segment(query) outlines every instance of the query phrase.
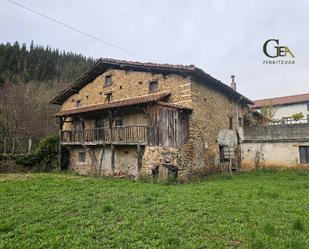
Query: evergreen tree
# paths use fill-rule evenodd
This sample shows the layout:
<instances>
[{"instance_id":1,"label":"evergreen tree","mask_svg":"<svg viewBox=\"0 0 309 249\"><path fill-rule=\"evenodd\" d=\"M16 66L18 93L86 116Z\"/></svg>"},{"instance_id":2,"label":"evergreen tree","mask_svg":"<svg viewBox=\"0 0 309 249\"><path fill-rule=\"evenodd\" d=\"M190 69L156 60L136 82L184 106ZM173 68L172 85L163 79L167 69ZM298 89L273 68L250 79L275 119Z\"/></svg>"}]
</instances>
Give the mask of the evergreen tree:
<instances>
[{"instance_id":1,"label":"evergreen tree","mask_svg":"<svg viewBox=\"0 0 309 249\"><path fill-rule=\"evenodd\" d=\"M14 83L21 82L26 83L30 81L49 82L56 80L56 81L69 82L73 81L77 76L91 66L94 62L94 58L87 58L79 54L62 52L57 49L52 49L49 45L45 47L37 45L36 46L32 40L28 50L25 43L20 45L18 42L2 44L0 44L0 85L3 85L5 81L10 81Z\"/></svg>"}]
</instances>

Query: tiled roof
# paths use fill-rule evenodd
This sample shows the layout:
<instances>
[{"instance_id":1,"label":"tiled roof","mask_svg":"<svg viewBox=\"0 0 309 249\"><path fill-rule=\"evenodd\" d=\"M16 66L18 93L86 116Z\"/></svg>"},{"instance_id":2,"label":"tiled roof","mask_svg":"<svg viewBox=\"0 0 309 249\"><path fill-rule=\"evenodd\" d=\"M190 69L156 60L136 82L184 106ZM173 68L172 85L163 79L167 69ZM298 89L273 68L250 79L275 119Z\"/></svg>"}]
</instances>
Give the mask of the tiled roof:
<instances>
[{"instance_id":1,"label":"tiled roof","mask_svg":"<svg viewBox=\"0 0 309 249\"><path fill-rule=\"evenodd\" d=\"M255 100L254 103L253 108L258 108L271 105L271 106L282 105L293 104L298 103L309 102L309 93L304 94L295 95L279 97L265 99Z\"/></svg>"},{"instance_id":2,"label":"tiled roof","mask_svg":"<svg viewBox=\"0 0 309 249\"><path fill-rule=\"evenodd\" d=\"M57 117L74 115L75 114L80 114L88 112L103 110L117 108L131 106L135 106L141 104L152 103L157 102L163 99L169 95L170 95L170 92L165 91L163 92L156 93L154 94L150 94L133 98L125 99L117 101L114 101L102 104L93 105L82 107L72 109L68 110L62 111L56 114Z\"/></svg>"},{"instance_id":3,"label":"tiled roof","mask_svg":"<svg viewBox=\"0 0 309 249\"><path fill-rule=\"evenodd\" d=\"M187 65L175 64L171 64L163 63L165 64L158 63L154 63L148 62L144 63L133 61L119 60L108 58L103 58L102 61L109 63L120 64L124 65L137 66L143 67L160 68L166 68L171 69L171 68L175 69L188 70L195 70L197 67L194 65Z\"/></svg>"},{"instance_id":4,"label":"tiled roof","mask_svg":"<svg viewBox=\"0 0 309 249\"><path fill-rule=\"evenodd\" d=\"M88 70L84 73L65 89L58 94L50 103L53 104L61 104L68 98L74 94L79 92L84 86L92 81L101 74L109 68L138 71L151 72L156 73L160 73L165 75L170 74L178 74L188 76L193 76L199 79L210 86L217 89L228 96L241 102L247 104L253 104L253 102L244 96L239 93L235 91L229 86L214 78L205 72L201 69L193 65L174 65L168 64L148 63L150 62L145 63L104 58L105 59L100 59Z\"/></svg>"},{"instance_id":5,"label":"tiled roof","mask_svg":"<svg viewBox=\"0 0 309 249\"><path fill-rule=\"evenodd\" d=\"M194 110L190 107L185 106L173 103L168 102L164 102L160 101L157 103L162 106L169 107L177 109L187 110L191 111Z\"/></svg>"}]
</instances>

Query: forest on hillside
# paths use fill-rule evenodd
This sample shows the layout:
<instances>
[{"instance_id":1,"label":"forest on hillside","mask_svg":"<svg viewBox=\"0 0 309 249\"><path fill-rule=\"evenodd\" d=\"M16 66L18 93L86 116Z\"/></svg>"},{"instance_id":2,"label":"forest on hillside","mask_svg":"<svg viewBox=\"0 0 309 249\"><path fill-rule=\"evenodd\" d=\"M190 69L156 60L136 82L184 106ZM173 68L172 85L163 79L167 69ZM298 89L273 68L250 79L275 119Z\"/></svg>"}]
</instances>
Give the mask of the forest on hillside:
<instances>
[{"instance_id":1,"label":"forest on hillside","mask_svg":"<svg viewBox=\"0 0 309 249\"><path fill-rule=\"evenodd\" d=\"M50 105L49 102L56 94L80 75L94 63L94 59L77 54L53 49L49 46L44 47L36 45L32 42L29 46L17 42L13 43L0 44L0 153L27 153L29 144L32 144L32 149L43 138L58 131L58 126L54 114L59 107Z\"/></svg>"}]
</instances>

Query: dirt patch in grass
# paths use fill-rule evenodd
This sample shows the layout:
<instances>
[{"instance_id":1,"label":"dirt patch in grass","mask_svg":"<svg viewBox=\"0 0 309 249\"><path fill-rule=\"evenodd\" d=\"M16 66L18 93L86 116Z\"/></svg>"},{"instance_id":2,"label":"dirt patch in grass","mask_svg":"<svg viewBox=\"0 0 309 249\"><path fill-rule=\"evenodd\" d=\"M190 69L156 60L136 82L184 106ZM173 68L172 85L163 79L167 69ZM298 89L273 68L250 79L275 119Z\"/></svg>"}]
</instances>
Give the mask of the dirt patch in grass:
<instances>
[{"instance_id":1,"label":"dirt patch in grass","mask_svg":"<svg viewBox=\"0 0 309 249\"><path fill-rule=\"evenodd\" d=\"M33 177L33 175L32 174L18 173L10 173L8 174L0 174L0 181L24 181L29 179Z\"/></svg>"}]
</instances>

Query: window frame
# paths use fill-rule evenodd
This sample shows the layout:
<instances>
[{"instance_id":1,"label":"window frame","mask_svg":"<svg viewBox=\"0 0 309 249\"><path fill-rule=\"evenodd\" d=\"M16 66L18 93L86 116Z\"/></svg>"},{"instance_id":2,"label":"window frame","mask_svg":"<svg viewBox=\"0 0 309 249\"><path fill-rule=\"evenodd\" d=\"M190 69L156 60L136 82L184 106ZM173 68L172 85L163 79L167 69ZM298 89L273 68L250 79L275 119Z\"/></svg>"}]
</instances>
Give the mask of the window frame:
<instances>
[{"instance_id":1,"label":"window frame","mask_svg":"<svg viewBox=\"0 0 309 249\"><path fill-rule=\"evenodd\" d=\"M116 119L115 122L115 127L123 127L123 119ZM122 123L120 125L116 123L118 122Z\"/></svg>"},{"instance_id":2,"label":"window frame","mask_svg":"<svg viewBox=\"0 0 309 249\"><path fill-rule=\"evenodd\" d=\"M84 129L84 121L82 120L74 120L73 123L74 130L79 130L79 131Z\"/></svg>"},{"instance_id":3,"label":"window frame","mask_svg":"<svg viewBox=\"0 0 309 249\"><path fill-rule=\"evenodd\" d=\"M228 116L228 127L231 131L233 128L233 117L232 116Z\"/></svg>"},{"instance_id":4,"label":"window frame","mask_svg":"<svg viewBox=\"0 0 309 249\"><path fill-rule=\"evenodd\" d=\"M299 159L300 164L309 164L309 146L299 146L299 158L300 160Z\"/></svg>"},{"instance_id":5,"label":"window frame","mask_svg":"<svg viewBox=\"0 0 309 249\"><path fill-rule=\"evenodd\" d=\"M293 118L291 117L282 117L282 120L283 124L292 124L293 122Z\"/></svg>"},{"instance_id":6,"label":"window frame","mask_svg":"<svg viewBox=\"0 0 309 249\"><path fill-rule=\"evenodd\" d=\"M78 163L81 164L86 164L86 152L84 151L79 151L78 154ZM81 156L82 155L84 156Z\"/></svg>"},{"instance_id":7,"label":"window frame","mask_svg":"<svg viewBox=\"0 0 309 249\"><path fill-rule=\"evenodd\" d=\"M149 82L149 93L154 93L158 91L159 85L158 81L157 80L153 80ZM152 86L155 86L155 89L152 88Z\"/></svg>"},{"instance_id":8,"label":"window frame","mask_svg":"<svg viewBox=\"0 0 309 249\"><path fill-rule=\"evenodd\" d=\"M77 100L75 101L75 105L78 109L78 107L81 107L81 100Z\"/></svg>"},{"instance_id":9,"label":"window frame","mask_svg":"<svg viewBox=\"0 0 309 249\"><path fill-rule=\"evenodd\" d=\"M111 75L107 75L105 76L104 87L107 87L112 86L113 83L112 79L112 75L110 74Z\"/></svg>"}]
</instances>

